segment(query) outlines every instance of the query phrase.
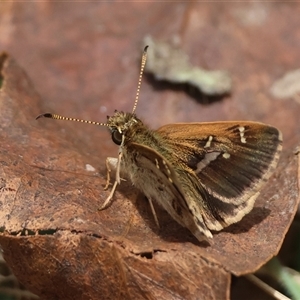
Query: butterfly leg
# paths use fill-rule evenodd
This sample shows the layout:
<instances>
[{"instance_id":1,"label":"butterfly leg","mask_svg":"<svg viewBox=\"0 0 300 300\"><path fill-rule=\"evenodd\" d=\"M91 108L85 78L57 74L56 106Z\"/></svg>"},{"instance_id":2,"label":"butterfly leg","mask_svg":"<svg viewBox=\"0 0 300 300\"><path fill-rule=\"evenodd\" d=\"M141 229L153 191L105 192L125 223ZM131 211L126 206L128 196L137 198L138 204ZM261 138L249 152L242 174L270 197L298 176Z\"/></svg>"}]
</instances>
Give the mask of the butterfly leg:
<instances>
[{"instance_id":1,"label":"butterfly leg","mask_svg":"<svg viewBox=\"0 0 300 300\"><path fill-rule=\"evenodd\" d=\"M109 205L111 202L115 191L118 183L116 180L113 185L112 189L109 195L105 201L98 209L98 210L102 210L109 206Z\"/></svg>"},{"instance_id":2,"label":"butterfly leg","mask_svg":"<svg viewBox=\"0 0 300 300\"><path fill-rule=\"evenodd\" d=\"M107 157L106 160L107 177L106 186L105 184L104 190L107 190L109 186L110 182L110 175L111 169L116 169L117 167L118 159L116 158L111 157Z\"/></svg>"},{"instance_id":3,"label":"butterfly leg","mask_svg":"<svg viewBox=\"0 0 300 300\"><path fill-rule=\"evenodd\" d=\"M160 228L159 222L154 208L153 203L151 198L147 198L152 212L155 222L158 228Z\"/></svg>"},{"instance_id":4,"label":"butterfly leg","mask_svg":"<svg viewBox=\"0 0 300 300\"><path fill-rule=\"evenodd\" d=\"M117 186L118 183L119 185L121 180L120 175L120 167L122 155L122 151L119 151L119 153L118 158L115 158L109 157L106 159L107 175L107 181L104 189L107 189L110 183L110 176L111 168L116 169L116 179L114 183L111 191L109 195L105 201L99 209L100 210L102 210L109 206L113 198L113 196Z\"/></svg>"},{"instance_id":5,"label":"butterfly leg","mask_svg":"<svg viewBox=\"0 0 300 300\"><path fill-rule=\"evenodd\" d=\"M119 185L121 180L120 175L120 171L121 161L123 153L122 151L119 151L118 160L117 159L116 174L116 181Z\"/></svg>"}]
</instances>

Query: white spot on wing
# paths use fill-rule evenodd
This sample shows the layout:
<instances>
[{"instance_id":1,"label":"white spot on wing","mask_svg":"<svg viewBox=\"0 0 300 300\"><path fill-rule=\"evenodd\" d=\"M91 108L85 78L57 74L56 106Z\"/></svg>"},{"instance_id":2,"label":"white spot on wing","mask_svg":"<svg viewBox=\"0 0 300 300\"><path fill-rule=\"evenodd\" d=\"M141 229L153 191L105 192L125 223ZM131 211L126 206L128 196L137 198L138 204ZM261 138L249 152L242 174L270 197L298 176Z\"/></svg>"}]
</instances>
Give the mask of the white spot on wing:
<instances>
[{"instance_id":1,"label":"white spot on wing","mask_svg":"<svg viewBox=\"0 0 300 300\"><path fill-rule=\"evenodd\" d=\"M246 138L244 136L245 131L245 127L244 126L240 126L239 128L241 140L242 143L246 143Z\"/></svg>"},{"instance_id":2,"label":"white spot on wing","mask_svg":"<svg viewBox=\"0 0 300 300\"><path fill-rule=\"evenodd\" d=\"M203 169L209 165L209 163L217 159L217 158L220 154L220 152L208 152L210 153L206 153L204 157L197 165L197 169L195 171L196 173L200 173Z\"/></svg>"},{"instance_id":3,"label":"white spot on wing","mask_svg":"<svg viewBox=\"0 0 300 300\"><path fill-rule=\"evenodd\" d=\"M224 152L222 156L226 159L229 159L230 158L230 154L226 152L225 153Z\"/></svg>"},{"instance_id":4,"label":"white spot on wing","mask_svg":"<svg viewBox=\"0 0 300 300\"><path fill-rule=\"evenodd\" d=\"M211 142L213 139L213 137L211 136L209 136L208 140L205 145L204 148L207 148L211 146Z\"/></svg>"},{"instance_id":5,"label":"white spot on wing","mask_svg":"<svg viewBox=\"0 0 300 300\"><path fill-rule=\"evenodd\" d=\"M160 169L159 164L157 159L155 159L155 161L157 169Z\"/></svg>"},{"instance_id":6,"label":"white spot on wing","mask_svg":"<svg viewBox=\"0 0 300 300\"><path fill-rule=\"evenodd\" d=\"M168 166L167 165L167 164L164 160L163 163L165 166L168 174L169 174L170 176L171 172ZM172 182L172 181L171 180L171 182Z\"/></svg>"}]
</instances>

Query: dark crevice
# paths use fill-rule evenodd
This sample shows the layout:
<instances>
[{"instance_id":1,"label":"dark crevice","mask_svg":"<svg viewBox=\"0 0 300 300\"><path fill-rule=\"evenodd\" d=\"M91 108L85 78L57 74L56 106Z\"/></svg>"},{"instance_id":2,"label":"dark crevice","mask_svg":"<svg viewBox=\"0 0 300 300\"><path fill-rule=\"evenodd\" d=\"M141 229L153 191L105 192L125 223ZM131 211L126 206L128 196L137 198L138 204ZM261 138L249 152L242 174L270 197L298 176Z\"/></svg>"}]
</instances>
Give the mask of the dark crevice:
<instances>
[{"instance_id":1,"label":"dark crevice","mask_svg":"<svg viewBox=\"0 0 300 300\"><path fill-rule=\"evenodd\" d=\"M168 251L157 249L152 250L154 251L149 251L134 253L136 255L147 258L148 259L152 259L155 253L160 252L166 252Z\"/></svg>"},{"instance_id":2,"label":"dark crevice","mask_svg":"<svg viewBox=\"0 0 300 300\"><path fill-rule=\"evenodd\" d=\"M50 229L52 228L47 229L39 230L41 229L34 230L26 228L24 228L18 231L7 231L5 227L3 226L4 227L0 227L0 233L8 233L13 236L27 236L46 235L53 235L58 232L64 231L68 231L72 233L73 234L79 234L84 233L88 236L90 236L98 238L103 239L104 237L98 234L90 234L86 233L83 231L76 230L58 229Z\"/></svg>"},{"instance_id":3,"label":"dark crevice","mask_svg":"<svg viewBox=\"0 0 300 300\"><path fill-rule=\"evenodd\" d=\"M58 232L61 231L65 231L62 229L53 229L37 230L33 230L25 228L22 228L24 229L18 231L10 232L9 233L11 236L27 236L48 235L53 235ZM155 253L162 252L167 252L166 250L156 249L151 250L153 251L135 252L131 252L135 255L148 259L153 259ZM89 234L85 233L89 236L95 237L95 238L107 240L104 237L98 234ZM75 234L83 233L85 232L74 230L68 230L72 233ZM0 233L8 232L5 229L5 227L0 227ZM125 249L124 245L122 243L118 246L122 246Z\"/></svg>"},{"instance_id":4,"label":"dark crevice","mask_svg":"<svg viewBox=\"0 0 300 300\"><path fill-rule=\"evenodd\" d=\"M22 230L14 232L9 232L10 235L15 236L27 236L44 235L51 235L55 234L58 230L51 229L43 230L36 230L36 231L28 229L22 229Z\"/></svg>"},{"instance_id":5,"label":"dark crevice","mask_svg":"<svg viewBox=\"0 0 300 300\"><path fill-rule=\"evenodd\" d=\"M142 252L138 254L142 257L144 257L148 259L152 259L153 257L153 252Z\"/></svg>"},{"instance_id":6,"label":"dark crevice","mask_svg":"<svg viewBox=\"0 0 300 300\"><path fill-rule=\"evenodd\" d=\"M4 63L8 56L8 55L4 52L0 54L0 88L1 90L4 81L4 77L2 71Z\"/></svg>"}]
</instances>

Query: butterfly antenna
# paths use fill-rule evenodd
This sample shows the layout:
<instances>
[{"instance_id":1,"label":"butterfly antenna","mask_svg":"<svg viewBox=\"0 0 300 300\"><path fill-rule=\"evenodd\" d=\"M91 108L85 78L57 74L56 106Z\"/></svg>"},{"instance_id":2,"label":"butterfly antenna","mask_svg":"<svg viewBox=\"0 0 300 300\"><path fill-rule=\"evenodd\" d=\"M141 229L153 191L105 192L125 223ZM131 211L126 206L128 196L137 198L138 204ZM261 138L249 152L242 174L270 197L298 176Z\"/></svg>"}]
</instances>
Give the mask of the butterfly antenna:
<instances>
[{"instance_id":1,"label":"butterfly antenna","mask_svg":"<svg viewBox=\"0 0 300 300\"><path fill-rule=\"evenodd\" d=\"M42 117L54 119L58 120L71 121L85 123L95 125L104 126L108 126L108 124L104 123L97 122L93 121L84 120L75 118L66 117L55 114L49 113L45 113L37 116L36 119L38 119Z\"/></svg>"},{"instance_id":2,"label":"butterfly antenna","mask_svg":"<svg viewBox=\"0 0 300 300\"><path fill-rule=\"evenodd\" d=\"M134 104L132 112L133 113L135 112L139 98L139 95L141 86L142 78L146 62L147 56L147 50L149 46L145 46L142 57L140 72L138 81L138 85L136 95Z\"/></svg>"}]
</instances>

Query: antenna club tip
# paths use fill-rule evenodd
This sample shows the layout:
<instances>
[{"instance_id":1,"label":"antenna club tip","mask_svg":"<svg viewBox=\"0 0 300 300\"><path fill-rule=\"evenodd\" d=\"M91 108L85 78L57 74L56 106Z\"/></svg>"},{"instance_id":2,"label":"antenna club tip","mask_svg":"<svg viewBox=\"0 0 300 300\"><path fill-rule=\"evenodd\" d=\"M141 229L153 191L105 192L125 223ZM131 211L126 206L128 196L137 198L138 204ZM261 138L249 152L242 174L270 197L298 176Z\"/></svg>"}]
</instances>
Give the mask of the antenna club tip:
<instances>
[{"instance_id":1,"label":"antenna club tip","mask_svg":"<svg viewBox=\"0 0 300 300\"><path fill-rule=\"evenodd\" d=\"M38 115L36 118L36 120L43 117L48 118L52 118L52 114L50 113L45 113Z\"/></svg>"}]
</instances>

